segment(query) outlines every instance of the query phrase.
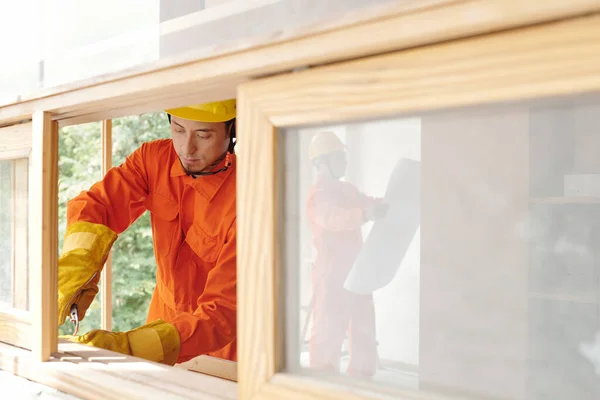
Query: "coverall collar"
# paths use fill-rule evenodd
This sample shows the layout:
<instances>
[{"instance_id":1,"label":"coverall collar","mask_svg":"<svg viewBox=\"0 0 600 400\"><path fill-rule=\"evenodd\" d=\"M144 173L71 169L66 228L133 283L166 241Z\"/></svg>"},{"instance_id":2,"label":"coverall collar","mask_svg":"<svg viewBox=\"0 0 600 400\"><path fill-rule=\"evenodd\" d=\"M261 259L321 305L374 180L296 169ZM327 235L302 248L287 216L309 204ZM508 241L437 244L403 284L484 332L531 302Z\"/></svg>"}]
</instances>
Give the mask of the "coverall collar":
<instances>
[{"instance_id":1,"label":"coverall collar","mask_svg":"<svg viewBox=\"0 0 600 400\"><path fill-rule=\"evenodd\" d=\"M209 201L211 200L234 170L236 166L236 155L232 154L230 158L231 166L225 171L213 175L201 176L194 178L186 174L177 155L175 155L175 159L171 167L170 177L182 177L185 179L185 183L188 184L196 190L202 196ZM222 168L225 163L225 158L213 168L217 169Z\"/></svg>"}]
</instances>

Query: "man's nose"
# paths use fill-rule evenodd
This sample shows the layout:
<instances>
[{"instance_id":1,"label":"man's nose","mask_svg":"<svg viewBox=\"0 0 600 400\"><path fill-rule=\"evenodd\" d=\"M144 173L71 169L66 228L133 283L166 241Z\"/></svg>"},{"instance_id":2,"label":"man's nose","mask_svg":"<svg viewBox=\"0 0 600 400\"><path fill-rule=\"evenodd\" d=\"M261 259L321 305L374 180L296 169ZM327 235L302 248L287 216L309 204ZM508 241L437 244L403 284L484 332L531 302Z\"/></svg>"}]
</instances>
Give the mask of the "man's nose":
<instances>
[{"instance_id":1,"label":"man's nose","mask_svg":"<svg viewBox=\"0 0 600 400\"><path fill-rule=\"evenodd\" d=\"M196 153L197 149L194 136L195 135L187 133L186 136L185 140L182 147L183 147L184 154L188 155L192 155Z\"/></svg>"}]
</instances>

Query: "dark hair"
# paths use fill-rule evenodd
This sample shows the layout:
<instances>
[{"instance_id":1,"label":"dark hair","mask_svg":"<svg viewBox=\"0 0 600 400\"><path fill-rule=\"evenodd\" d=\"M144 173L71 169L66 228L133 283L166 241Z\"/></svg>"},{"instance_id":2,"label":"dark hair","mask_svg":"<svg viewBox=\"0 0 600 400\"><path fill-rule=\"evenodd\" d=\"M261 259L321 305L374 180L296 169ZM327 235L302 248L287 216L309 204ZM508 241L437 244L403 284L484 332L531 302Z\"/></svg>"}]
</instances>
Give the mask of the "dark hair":
<instances>
[{"instance_id":1,"label":"dark hair","mask_svg":"<svg viewBox=\"0 0 600 400\"><path fill-rule=\"evenodd\" d=\"M236 118L232 119L224 122L225 126L226 132L228 132L230 136L230 144L228 150L229 152L233 152L235 144L234 138L235 140L236 138ZM171 123L171 115L167 113L167 115L169 123Z\"/></svg>"}]
</instances>

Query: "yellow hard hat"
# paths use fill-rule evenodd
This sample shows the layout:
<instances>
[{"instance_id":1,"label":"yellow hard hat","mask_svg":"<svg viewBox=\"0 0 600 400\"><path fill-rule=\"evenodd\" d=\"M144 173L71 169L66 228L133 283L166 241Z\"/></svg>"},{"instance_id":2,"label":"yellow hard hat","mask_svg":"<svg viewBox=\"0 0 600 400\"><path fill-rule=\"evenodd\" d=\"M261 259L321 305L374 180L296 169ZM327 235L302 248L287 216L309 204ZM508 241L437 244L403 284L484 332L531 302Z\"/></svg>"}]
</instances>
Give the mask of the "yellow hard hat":
<instances>
[{"instance_id":1,"label":"yellow hard hat","mask_svg":"<svg viewBox=\"0 0 600 400\"><path fill-rule=\"evenodd\" d=\"M202 122L226 122L236 117L236 99L227 100L207 103L165 110L169 114L184 119Z\"/></svg>"},{"instance_id":2,"label":"yellow hard hat","mask_svg":"<svg viewBox=\"0 0 600 400\"><path fill-rule=\"evenodd\" d=\"M327 131L318 134L314 137L310 145L309 150L309 158L311 161L315 159L324 155L333 153L339 151L345 150L346 146L342 142L333 132Z\"/></svg>"}]
</instances>

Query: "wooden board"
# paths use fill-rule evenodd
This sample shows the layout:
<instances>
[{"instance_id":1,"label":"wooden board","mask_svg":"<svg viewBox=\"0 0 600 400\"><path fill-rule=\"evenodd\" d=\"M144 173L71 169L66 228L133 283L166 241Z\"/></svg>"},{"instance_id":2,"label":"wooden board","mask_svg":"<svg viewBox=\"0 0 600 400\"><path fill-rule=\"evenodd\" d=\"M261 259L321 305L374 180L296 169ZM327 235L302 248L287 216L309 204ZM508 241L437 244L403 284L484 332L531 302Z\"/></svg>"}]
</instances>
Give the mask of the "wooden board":
<instances>
[{"instance_id":1,"label":"wooden board","mask_svg":"<svg viewBox=\"0 0 600 400\"><path fill-rule=\"evenodd\" d=\"M40 362L34 359L29 351L6 345L0 343L0 368L43 384L85 399L148 399L152 398L169 399L185 399L228 400L237 398L237 387L235 383L217 378L163 365L116 353L79 344L61 341L58 352L53 355L49 362Z\"/></svg>"},{"instance_id":2,"label":"wooden board","mask_svg":"<svg viewBox=\"0 0 600 400\"><path fill-rule=\"evenodd\" d=\"M237 169L237 186L248 190L237 190L238 265L245 266L238 269L238 307L237 311L238 331L238 347L240 398L251 399L260 388L279 368L278 362L281 355L275 356L276 337L275 333L277 325L274 294L276 283L276 277L273 269L276 263L276 240L274 234L276 227L276 191L273 184L276 174L275 162L276 156L276 133L273 127L254 105L241 93L238 99L238 123L242 130L250 128L260 140L249 139L240 150L238 160L244 167ZM257 180L257 175L264 178Z\"/></svg>"},{"instance_id":3,"label":"wooden board","mask_svg":"<svg viewBox=\"0 0 600 400\"><path fill-rule=\"evenodd\" d=\"M28 157L32 146L32 136L31 131L32 127L31 123L24 123L0 128L0 159L4 160Z\"/></svg>"},{"instance_id":4,"label":"wooden board","mask_svg":"<svg viewBox=\"0 0 600 400\"><path fill-rule=\"evenodd\" d=\"M541 8L537 0L434 0L429 1L399 1L381 7L371 13L360 12L317 26L312 26L300 31L280 32L276 37L270 36L248 41L235 47L198 49L194 54L171 60L162 60L150 65L46 90L29 97L24 97L18 102L0 107L0 126L27 118L36 110L50 110L56 119L63 120L66 125L95 121L205 101L211 101L233 96L238 84L259 77L290 70L297 67L312 66L403 49L570 17L581 15L600 10L598 0L547 0Z\"/></svg>"},{"instance_id":5,"label":"wooden board","mask_svg":"<svg viewBox=\"0 0 600 400\"><path fill-rule=\"evenodd\" d=\"M345 289L358 294L369 294L384 287L392 281L396 274L420 223L420 162L404 158L398 161L391 175L383 201L389 206L386 216L381 220L375 222L344 284Z\"/></svg>"},{"instance_id":6,"label":"wooden board","mask_svg":"<svg viewBox=\"0 0 600 400\"><path fill-rule=\"evenodd\" d=\"M32 340L32 329L30 315L28 312L20 310L2 308L0 311L0 342L2 342L25 348L31 348Z\"/></svg>"},{"instance_id":7,"label":"wooden board","mask_svg":"<svg viewBox=\"0 0 600 400\"><path fill-rule=\"evenodd\" d=\"M32 130L33 134L32 165L30 176L30 198L37 200L30 203L30 240L29 244L30 264L30 278L32 282L31 306L33 331L32 351L36 358L41 361L48 360L57 347L57 295L58 241L58 126L57 122L53 122L49 113L40 111L34 114Z\"/></svg>"},{"instance_id":8,"label":"wooden board","mask_svg":"<svg viewBox=\"0 0 600 400\"><path fill-rule=\"evenodd\" d=\"M237 382L237 369L238 365L237 362L204 355L202 355L183 363L174 365L179 368L184 368L196 372L202 373L236 382Z\"/></svg>"},{"instance_id":9,"label":"wooden board","mask_svg":"<svg viewBox=\"0 0 600 400\"><path fill-rule=\"evenodd\" d=\"M111 331L112 329L112 249L109 253L101 274L101 285L102 289L101 298L101 329ZM104 176L111 167L112 169L112 120L104 120L102 123L102 176Z\"/></svg>"}]
</instances>

